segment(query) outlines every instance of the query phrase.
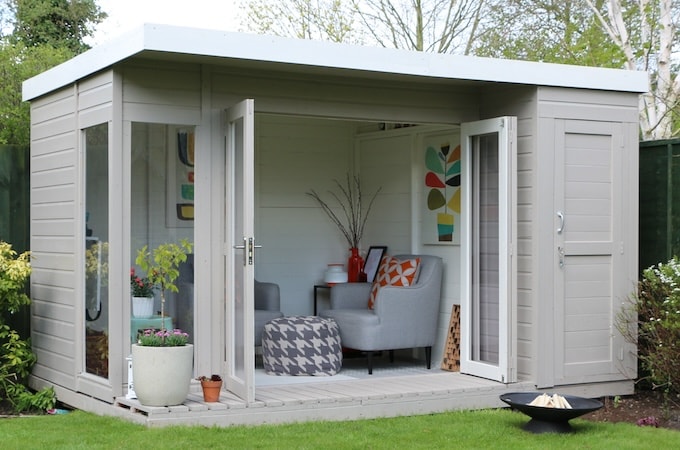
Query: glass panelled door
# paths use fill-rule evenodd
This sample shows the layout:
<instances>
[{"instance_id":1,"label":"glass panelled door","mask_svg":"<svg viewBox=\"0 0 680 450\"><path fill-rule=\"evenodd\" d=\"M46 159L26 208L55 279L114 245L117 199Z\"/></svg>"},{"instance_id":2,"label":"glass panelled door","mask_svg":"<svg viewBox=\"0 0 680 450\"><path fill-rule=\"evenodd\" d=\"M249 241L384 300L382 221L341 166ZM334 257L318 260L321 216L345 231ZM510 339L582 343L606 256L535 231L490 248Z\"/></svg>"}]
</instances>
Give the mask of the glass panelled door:
<instances>
[{"instance_id":1,"label":"glass panelled door","mask_svg":"<svg viewBox=\"0 0 680 450\"><path fill-rule=\"evenodd\" d=\"M462 125L463 192L462 273L463 293L461 307L461 372L505 382L512 382L516 380L515 361L515 309L513 247L516 241L514 234L516 217L515 182L515 167L516 117L502 117Z\"/></svg>"},{"instance_id":2,"label":"glass panelled door","mask_svg":"<svg viewBox=\"0 0 680 450\"><path fill-rule=\"evenodd\" d=\"M226 110L225 196L225 238L224 249L225 255L226 353L225 369L227 389L250 403L254 401L254 302L253 298L254 272L254 100L248 99Z\"/></svg>"},{"instance_id":3,"label":"glass panelled door","mask_svg":"<svg viewBox=\"0 0 680 450\"><path fill-rule=\"evenodd\" d=\"M162 243L178 243L185 239L194 243L194 181L196 177L195 169L195 130L194 126L157 123L132 122L131 129L130 185L131 189L130 218L130 267L136 277L143 279L147 276L135 262L138 251L145 246L152 250ZM149 293L142 289L129 289L131 309L130 326L130 343L136 342L138 335L146 329L177 328L189 334L189 340L192 344L195 338L194 313L194 254L189 254L186 261L178 266L179 274L175 282L179 292L165 291L165 305L161 308L160 290L156 289Z\"/></svg>"}]
</instances>

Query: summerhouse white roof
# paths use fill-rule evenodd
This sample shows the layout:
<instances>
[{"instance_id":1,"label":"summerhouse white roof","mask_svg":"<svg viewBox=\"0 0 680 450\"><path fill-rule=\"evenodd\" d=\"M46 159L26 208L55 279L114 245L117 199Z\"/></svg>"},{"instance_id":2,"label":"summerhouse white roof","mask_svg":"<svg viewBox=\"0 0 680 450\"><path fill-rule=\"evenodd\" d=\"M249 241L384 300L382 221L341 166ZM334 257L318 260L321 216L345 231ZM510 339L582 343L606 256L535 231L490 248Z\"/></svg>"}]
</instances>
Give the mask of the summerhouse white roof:
<instances>
[{"instance_id":1,"label":"summerhouse white roof","mask_svg":"<svg viewBox=\"0 0 680 450\"><path fill-rule=\"evenodd\" d=\"M648 91L648 80L646 72L453 55L438 54L286 38L153 24L146 24L105 44L94 48L23 83L23 99L28 101L70 84L131 57L145 57L186 62L204 60L213 64L236 64L243 67L269 65L291 72L316 72L337 71L346 76L377 78L411 77L441 81L445 83L478 82L507 83L525 85L537 85L641 93Z\"/></svg>"}]
</instances>

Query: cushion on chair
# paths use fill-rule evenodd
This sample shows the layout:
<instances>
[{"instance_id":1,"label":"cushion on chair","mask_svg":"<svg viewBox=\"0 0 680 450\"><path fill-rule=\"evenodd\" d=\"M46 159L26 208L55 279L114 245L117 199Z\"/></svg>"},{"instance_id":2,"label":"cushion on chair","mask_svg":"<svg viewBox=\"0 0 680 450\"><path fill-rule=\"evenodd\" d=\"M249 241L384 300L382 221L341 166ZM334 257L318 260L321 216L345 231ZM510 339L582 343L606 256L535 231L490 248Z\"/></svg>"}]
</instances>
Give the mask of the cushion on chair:
<instances>
[{"instance_id":1,"label":"cushion on chair","mask_svg":"<svg viewBox=\"0 0 680 450\"><path fill-rule=\"evenodd\" d=\"M368 308L373 309L378 292L383 286L410 286L415 282L420 262L420 258L416 258L404 260L400 260L394 257L389 256L385 256L382 260L376 277L372 287L368 302Z\"/></svg>"}]
</instances>

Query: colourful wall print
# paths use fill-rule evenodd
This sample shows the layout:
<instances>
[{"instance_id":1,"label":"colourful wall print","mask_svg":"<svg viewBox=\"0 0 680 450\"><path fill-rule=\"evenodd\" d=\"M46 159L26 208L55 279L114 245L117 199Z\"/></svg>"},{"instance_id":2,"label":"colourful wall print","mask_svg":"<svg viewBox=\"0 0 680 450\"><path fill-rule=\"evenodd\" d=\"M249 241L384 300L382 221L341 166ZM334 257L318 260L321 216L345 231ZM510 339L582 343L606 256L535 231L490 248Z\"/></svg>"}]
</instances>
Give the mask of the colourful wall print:
<instances>
[{"instance_id":1,"label":"colourful wall print","mask_svg":"<svg viewBox=\"0 0 680 450\"><path fill-rule=\"evenodd\" d=\"M425 174L424 181L425 203L422 227L424 244L459 244L460 232L459 228L460 218L461 190L461 148L457 138L452 137L435 136L425 139Z\"/></svg>"},{"instance_id":2,"label":"colourful wall print","mask_svg":"<svg viewBox=\"0 0 680 450\"><path fill-rule=\"evenodd\" d=\"M168 182L167 191L168 195L167 216L167 227L193 227L194 213L194 155L195 151L193 130L179 129L174 137L175 145L170 147L168 162Z\"/></svg>"}]
</instances>

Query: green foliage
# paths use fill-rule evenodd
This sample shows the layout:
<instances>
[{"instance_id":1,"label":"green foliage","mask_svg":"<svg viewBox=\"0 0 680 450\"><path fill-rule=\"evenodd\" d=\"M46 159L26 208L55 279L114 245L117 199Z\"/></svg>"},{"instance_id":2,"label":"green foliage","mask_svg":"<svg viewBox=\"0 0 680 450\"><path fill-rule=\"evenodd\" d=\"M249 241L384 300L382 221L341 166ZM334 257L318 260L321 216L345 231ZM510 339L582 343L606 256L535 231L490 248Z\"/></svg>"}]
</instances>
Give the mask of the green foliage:
<instances>
[{"instance_id":1,"label":"green foliage","mask_svg":"<svg viewBox=\"0 0 680 450\"><path fill-rule=\"evenodd\" d=\"M55 393L52 387L46 388L36 392L30 391L25 385L19 384L8 385L7 394L14 406L14 410L18 413L37 410L42 411L46 411L53 408L56 404L56 398Z\"/></svg>"},{"instance_id":2,"label":"green foliage","mask_svg":"<svg viewBox=\"0 0 680 450\"><path fill-rule=\"evenodd\" d=\"M18 256L10 244L0 241L0 400L7 399L18 412L33 409L46 409L45 406L52 408L56 401L53 390L49 388L36 393L31 392L24 386L31 369L37 360L31 349L30 341L21 339L18 333L7 325L6 320L9 314L13 314L29 304L30 300L23 290L31 272L30 255L27 251Z\"/></svg>"},{"instance_id":3,"label":"green foliage","mask_svg":"<svg viewBox=\"0 0 680 450\"><path fill-rule=\"evenodd\" d=\"M30 300L23 290L26 282L31 272L30 259L30 255L27 251L19 255L12 248L11 244L0 241L0 312L16 313L21 306L30 304Z\"/></svg>"},{"instance_id":4,"label":"green foliage","mask_svg":"<svg viewBox=\"0 0 680 450\"><path fill-rule=\"evenodd\" d=\"M623 311L619 316L617 321L618 327L628 341L637 344L639 360L641 364L642 377L652 383L653 388L662 388L666 393L680 394L680 261L675 257L666 263L660 263L643 271L643 278L638 284L636 295L632 298L632 307Z\"/></svg>"},{"instance_id":5,"label":"green foliage","mask_svg":"<svg viewBox=\"0 0 680 450\"><path fill-rule=\"evenodd\" d=\"M2 82L0 86L0 144L11 144L28 146L30 142L30 115L29 104L22 101L22 82L74 56L70 50L63 48L56 48L44 45L27 48L21 44L11 44L6 40L0 42L0 78Z\"/></svg>"},{"instance_id":6,"label":"green foliage","mask_svg":"<svg viewBox=\"0 0 680 450\"><path fill-rule=\"evenodd\" d=\"M179 275L179 265L186 261L188 252L190 254L194 245L184 238L179 244L173 243L162 243L151 252L146 245L138 250L135 262L142 270L151 283L160 287L161 301L161 316L164 316L165 294L166 290L173 292L178 292L178 289L174 282Z\"/></svg>"},{"instance_id":7,"label":"green foliage","mask_svg":"<svg viewBox=\"0 0 680 450\"><path fill-rule=\"evenodd\" d=\"M12 34L13 42L22 44L27 47L31 47L47 45L56 48L66 48L74 54L81 53L89 48L82 40L94 33L94 27L107 17L106 13L102 12L94 0L11 0L11 8L14 14L14 30Z\"/></svg>"},{"instance_id":8,"label":"green foliage","mask_svg":"<svg viewBox=\"0 0 680 450\"><path fill-rule=\"evenodd\" d=\"M590 66L619 68L623 67L625 59L623 52L609 38L601 27L592 11L584 2L544 0L510 0L495 3L490 8L487 20L489 24L503 24L503 26L488 26L475 43L475 54L483 56Z\"/></svg>"},{"instance_id":9,"label":"green foliage","mask_svg":"<svg viewBox=\"0 0 680 450\"><path fill-rule=\"evenodd\" d=\"M0 124L0 144L30 145L30 116L28 103L22 102L22 82L59 64L88 49L82 39L93 34L95 26L106 17L93 0L10 0L5 2L0 10L0 25L12 24L13 30L10 34L0 37Z\"/></svg>"}]
</instances>

